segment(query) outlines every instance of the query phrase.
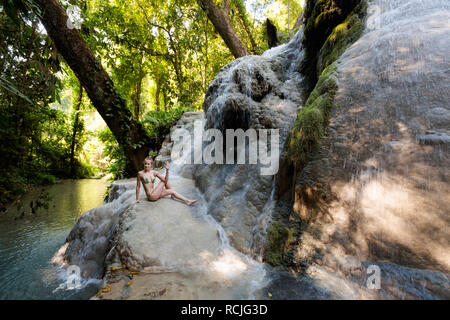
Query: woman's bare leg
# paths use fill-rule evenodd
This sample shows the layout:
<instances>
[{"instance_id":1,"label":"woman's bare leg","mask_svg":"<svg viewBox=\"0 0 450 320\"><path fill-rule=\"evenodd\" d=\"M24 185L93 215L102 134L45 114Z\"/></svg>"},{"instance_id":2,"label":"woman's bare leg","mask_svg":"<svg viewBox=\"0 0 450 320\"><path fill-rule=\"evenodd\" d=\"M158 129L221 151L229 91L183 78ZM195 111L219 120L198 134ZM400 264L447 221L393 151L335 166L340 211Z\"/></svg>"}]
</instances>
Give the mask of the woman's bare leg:
<instances>
[{"instance_id":1,"label":"woman's bare leg","mask_svg":"<svg viewBox=\"0 0 450 320\"><path fill-rule=\"evenodd\" d=\"M172 188L167 180L165 183L165 188L168 189L172 189ZM174 198L174 197L171 193L170 196L173 200ZM165 195L167 196L170 194Z\"/></svg>"},{"instance_id":2,"label":"woman's bare leg","mask_svg":"<svg viewBox=\"0 0 450 320\"><path fill-rule=\"evenodd\" d=\"M162 191L165 184L163 183L159 183L156 188L152 191L151 195L147 195L148 199L152 201L154 201L158 200L161 196Z\"/></svg>"},{"instance_id":3,"label":"woman's bare leg","mask_svg":"<svg viewBox=\"0 0 450 320\"><path fill-rule=\"evenodd\" d=\"M172 189L172 187L170 185L168 180L169 180L168 174L166 172L166 177L165 177L166 179L164 183L166 189ZM160 196L162 197L166 197L170 195L171 198L174 199L173 195L169 194L164 195L166 196Z\"/></svg>"},{"instance_id":4,"label":"woman's bare leg","mask_svg":"<svg viewBox=\"0 0 450 320\"><path fill-rule=\"evenodd\" d=\"M161 196L163 197L167 195L171 195L171 196L183 201L188 205L190 205L197 201L198 200L190 200L186 198L172 189L165 189L167 190L162 190Z\"/></svg>"}]
</instances>

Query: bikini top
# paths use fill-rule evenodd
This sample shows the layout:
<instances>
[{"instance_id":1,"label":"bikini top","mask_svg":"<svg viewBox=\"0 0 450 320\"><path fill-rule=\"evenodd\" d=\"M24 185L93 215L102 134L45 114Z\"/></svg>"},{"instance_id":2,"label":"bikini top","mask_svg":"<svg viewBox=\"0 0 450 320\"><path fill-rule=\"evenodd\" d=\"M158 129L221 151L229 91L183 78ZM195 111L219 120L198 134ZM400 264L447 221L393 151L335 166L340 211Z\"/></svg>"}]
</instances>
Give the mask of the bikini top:
<instances>
[{"instance_id":1,"label":"bikini top","mask_svg":"<svg viewBox=\"0 0 450 320\"><path fill-rule=\"evenodd\" d=\"M146 177L143 178L143 183L145 184L150 183L150 179ZM154 177L151 181L153 184L155 182L155 178Z\"/></svg>"}]
</instances>

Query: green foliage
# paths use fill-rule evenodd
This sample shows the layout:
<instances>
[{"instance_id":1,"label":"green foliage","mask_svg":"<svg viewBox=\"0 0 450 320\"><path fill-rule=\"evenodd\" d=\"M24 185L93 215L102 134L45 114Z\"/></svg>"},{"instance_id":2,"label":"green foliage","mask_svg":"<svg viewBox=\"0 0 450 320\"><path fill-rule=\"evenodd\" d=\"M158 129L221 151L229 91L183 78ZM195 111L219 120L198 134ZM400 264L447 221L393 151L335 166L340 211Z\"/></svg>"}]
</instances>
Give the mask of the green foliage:
<instances>
[{"instance_id":1,"label":"green foliage","mask_svg":"<svg viewBox=\"0 0 450 320\"><path fill-rule=\"evenodd\" d=\"M90 0L87 4L84 14L84 37L111 75L119 92L127 101L134 115L139 118L146 112L145 108L167 110L178 104L188 105L197 109L201 108L203 95L212 79L221 67L232 60L232 56L208 20L205 14L194 0L146 1L127 1L115 2Z\"/></svg>"},{"instance_id":2,"label":"green foliage","mask_svg":"<svg viewBox=\"0 0 450 320\"><path fill-rule=\"evenodd\" d=\"M112 174L112 180L123 178L125 174L125 170L127 165L127 160L123 149L117 142L117 141L112 133L108 127L99 132L98 136L99 140L106 146L103 150L103 157L107 160L107 164L105 168L104 167L105 172Z\"/></svg>"},{"instance_id":3,"label":"green foliage","mask_svg":"<svg viewBox=\"0 0 450 320\"><path fill-rule=\"evenodd\" d=\"M264 261L274 266L282 264L284 256L289 249L295 234L294 230L290 228L285 226L278 222L272 222L267 232L267 241L264 250Z\"/></svg>"},{"instance_id":4,"label":"green foliage","mask_svg":"<svg viewBox=\"0 0 450 320\"><path fill-rule=\"evenodd\" d=\"M96 177L99 175L100 171L98 167L89 163L82 162L78 162L76 169L76 173L75 177L78 178L87 178L87 177L91 178Z\"/></svg>"},{"instance_id":5,"label":"green foliage","mask_svg":"<svg viewBox=\"0 0 450 320\"><path fill-rule=\"evenodd\" d=\"M12 20L7 16L6 12L0 11L0 29L4 30L0 36L0 152L2 156L0 160L0 210L10 201L24 192L27 185L37 182L46 181L48 177L41 177L41 173L48 173L49 162L42 156L56 144L45 134L46 128L54 128L61 119L59 113L49 108L49 103L56 97L59 86L59 80L52 74L59 69L59 60L54 56L51 44L48 39L37 31L37 19L30 14L31 23L27 24L21 19ZM8 14L12 14L15 10L10 10ZM54 148L59 151L59 147Z\"/></svg>"},{"instance_id":6,"label":"green foliage","mask_svg":"<svg viewBox=\"0 0 450 320\"><path fill-rule=\"evenodd\" d=\"M0 15L0 130L0 152L4 155L0 161L0 206L4 206L31 185L52 183L64 178L79 178L97 175L102 171L111 172L115 178L123 177L129 168L122 147L131 143L130 136L119 137L120 146L105 124L89 118L93 114L88 97L84 94L80 100L80 85L77 78L63 61L38 20L39 10L32 0L2 0ZM81 34L98 59L98 65L92 76L103 66L110 75L112 80L107 89L117 91L116 101L107 112L114 114L116 106L124 101L136 118L142 122L150 137L160 145L172 126L184 111L201 109L203 98L209 84L223 66L234 58L196 0L142 1L83 0L62 1L63 6L74 4L81 8L84 21L81 28ZM229 20L249 52L259 54L266 50L264 19L260 21L249 14L243 0L231 0L230 5ZM291 25L295 21L297 2L291 1ZM129 124L127 118L120 118L120 125L126 128ZM140 148L143 142L134 142L133 148ZM276 3L286 3L280 0Z\"/></svg>"},{"instance_id":7,"label":"green foliage","mask_svg":"<svg viewBox=\"0 0 450 320\"><path fill-rule=\"evenodd\" d=\"M182 107L176 107L167 112L152 110L144 114L142 122L146 130L150 137L154 138L158 145L161 145L167 134L170 134L170 129L180 118L184 112L193 111L192 108ZM127 164L127 160L125 156L123 148L119 145L110 130L107 128L99 132L98 138L105 144L103 155L109 161L104 171L111 174L113 180L123 178L126 176ZM133 147L138 147L138 144Z\"/></svg>"},{"instance_id":8,"label":"green foliage","mask_svg":"<svg viewBox=\"0 0 450 320\"><path fill-rule=\"evenodd\" d=\"M51 174L39 173L37 175L36 183L40 185L45 185L54 184L57 182L57 178Z\"/></svg>"},{"instance_id":9,"label":"green foliage","mask_svg":"<svg viewBox=\"0 0 450 320\"><path fill-rule=\"evenodd\" d=\"M158 145L162 144L163 141L166 135L170 133L170 129L180 118L183 113L187 111L193 111L193 109L188 107L178 107L173 109L168 112L152 110L145 114L142 121L147 131L152 138L156 139Z\"/></svg>"},{"instance_id":10,"label":"green foliage","mask_svg":"<svg viewBox=\"0 0 450 320\"><path fill-rule=\"evenodd\" d=\"M0 87L5 90L6 90L15 95L20 97L30 104L33 104L33 102L26 96L19 91L14 84L5 79L0 76Z\"/></svg>"},{"instance_id":11,"label":"green foliage","mask_svg":"<svg viewBox=\"0 0 450 320\"><path fill-rule=\"evenodd\" d=\"M72 177L69 172L70 163L69 159L72 136L72 130L74 123L70 104L67 109L55 108L54 101L59 99L60 92L67 84L62 83L57 73L61 71L61 60L51 42L46 35L39 32L37 18L31 11L26 14L20 14L13 20L4 12L0 11L0 29L7 31L0 35L0 152L2 156L0 160L0 211L5 208L6 204L25 192L28 187L34 185L43 185L57 182L59 178L75 177L84 177L86 172L77 171ZM77 144L76 155L81 151L84 137L80 134L77 138ZM83 129L83 123L79 121L77 129L80 133ZM77 167L83 167L77 159L75 163Z\"/></svg>"},{"instance_id":12,"label":"green foliage","mask_svg":"<svg viewBox=\"0 0 450 320\"><path fill-rule=\"evenodd\" d=\"M303 7L299 1L291 0L277 0L273 1L268 1L266 15L272 22L277 28L278 33L278 37L281 43L288 41L295 33L299 29L293 30L294 26L297 19L303 12ZM288 11L289 13L289 20L288 17Z\"/></svg>"}]
</instances>

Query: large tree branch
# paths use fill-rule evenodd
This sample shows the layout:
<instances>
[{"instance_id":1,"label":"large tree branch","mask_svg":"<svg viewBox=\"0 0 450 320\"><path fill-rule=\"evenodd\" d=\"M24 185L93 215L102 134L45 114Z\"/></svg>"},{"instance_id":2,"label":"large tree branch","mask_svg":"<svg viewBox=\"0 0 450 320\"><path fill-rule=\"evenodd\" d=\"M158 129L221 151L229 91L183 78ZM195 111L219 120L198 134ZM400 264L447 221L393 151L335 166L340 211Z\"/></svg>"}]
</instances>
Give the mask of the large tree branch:
<instances>
[{"instance_id":1,"label":"large tree branch","mask_svg":"<svg viewBox=\"0 0 450 320\"><path fill-rule=\"evenodd\" d=\"M229 20L228 15L224 13L224 10L219 9L212 0L196 0L199 4L206 13L209 19L214 26L216 31L220 34L225 43L235 58L239 58L248 54L247 50L239 38L237 34L233 28ZM227 3L229 1L224 1L223 5Z\"/></svg>"},{"instance_id":2,"label":"large tree branch","mask_svg":"<svg viewBox=\"0 0 450 320\"><path fill-rule=\"evenodd\" d=\"M134 43L128 39L126 38L119 38L118 42L117 40L116 42L120 44L125 43L130 47L134 49L136 49L145 53L153 57L163 57L169 60L171 60L174 56L169 53L159 52L147 47L142 44L144 43L138 44Z\"/></svg>"},{"instance_id":3,"label":"large tree branch","mask_svg":"<svg viewBox=\"0 0 450 320\"><path fill-rule=\"evenodd\" d=\"M72 29L67 26L68 17L64 9L57 0L35 0L41 11L41 20L49 36L60 53L74 72L88 95L94 106L105 121L119 143L123 148L128 159L136 170L140 170L142 162L150 149L155 147L155 142L148 136L143 127L132 115L125 102L120 96L116 90L111 79L95 57L77 29Z\"/></svg>"},{"instance_id":4,"label":"large tree branch","mask_svg":"<svg viewBox=\"0 0 450 320\"><path fill-rule=\"evenodd\" d=\"M230 2L229 0L223 0L222 3L222 9L224 13L228 16L229 12L229 8Z\"/></svg>"}]
</instances>

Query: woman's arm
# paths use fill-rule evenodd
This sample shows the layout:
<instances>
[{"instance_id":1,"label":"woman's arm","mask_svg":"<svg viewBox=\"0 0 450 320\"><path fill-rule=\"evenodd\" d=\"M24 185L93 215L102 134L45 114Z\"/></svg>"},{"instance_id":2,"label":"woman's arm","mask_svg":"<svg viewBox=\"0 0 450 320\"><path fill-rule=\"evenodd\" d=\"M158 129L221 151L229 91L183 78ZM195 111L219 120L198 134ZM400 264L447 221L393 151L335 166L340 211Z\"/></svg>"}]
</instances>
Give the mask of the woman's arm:
<instances>
[{"instance_id":1,"label":"woman's arm","mask_svg":"<svg viewBox=\"0 0 450 320\"><path fill-rule=\"evenodd\" d=\"M170 165L167 161L165 164L166 172L165 178L161 177L163 176L157 172L155 174L162 182L166 183L168 181L169 177L169 171Z\"/></svg>"},{"instance_id":2,"label":"woman's arm","mask_svg":"<svg viewBox=\"0 0 450 320\"><path fill-rule=\"evenodd\" d=\"M166 177L164 178L160 173L156 172L155 173L156 177L161 180L161 181L165 183L167 178L168 178L168 173L166 170Z\"/></svg>"}]
</instances>

